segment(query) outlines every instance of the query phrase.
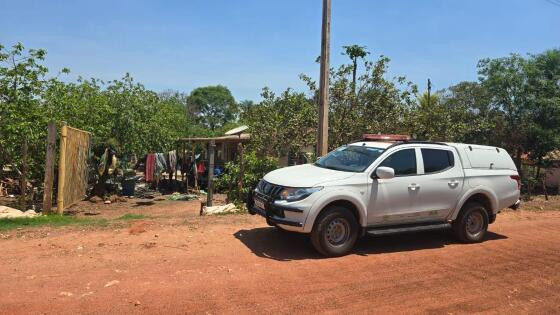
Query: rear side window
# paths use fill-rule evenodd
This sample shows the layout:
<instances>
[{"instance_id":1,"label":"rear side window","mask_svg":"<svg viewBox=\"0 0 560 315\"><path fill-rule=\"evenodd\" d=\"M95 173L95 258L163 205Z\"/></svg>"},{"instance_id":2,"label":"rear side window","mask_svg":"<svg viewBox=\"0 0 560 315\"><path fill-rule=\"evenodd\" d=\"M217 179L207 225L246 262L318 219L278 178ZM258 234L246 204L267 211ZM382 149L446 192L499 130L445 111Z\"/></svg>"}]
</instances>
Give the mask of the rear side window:
<instances>
[{"instance_id":1,"label":"rear side window","mask_svg":"<svg viewBox=\"0 0 560 315\"><path fill-rule=\"evenodd\" d=\"M417 168L415 150L413 149L406 149L397 152L391 155L382 162L379 166L388 167L393 168L395 172L395 176L400 176L417 175Z\"/></svg>"},{"instance_id":2,"label":"rear side window","mask_svg":"<svg viewBox=\"0 0 560 315\"><path fill-rule=\"evenodd\" d=\"M452 152L448 150L430 149L421 149L424 166L425 175L426 174L440 172L453 167L454 165L454 157Z\"/></svg>"}]
</instances>

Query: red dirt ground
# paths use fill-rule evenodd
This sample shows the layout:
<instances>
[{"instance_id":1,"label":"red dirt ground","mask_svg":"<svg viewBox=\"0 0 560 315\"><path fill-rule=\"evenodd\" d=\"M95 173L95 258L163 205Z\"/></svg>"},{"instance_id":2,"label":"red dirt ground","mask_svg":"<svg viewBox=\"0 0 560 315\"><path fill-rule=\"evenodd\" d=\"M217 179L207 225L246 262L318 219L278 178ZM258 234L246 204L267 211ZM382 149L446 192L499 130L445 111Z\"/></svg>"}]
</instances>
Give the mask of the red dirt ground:
<instances>
[{"instance_id":1,"label":"red dirt ground","mask_svg":"<svg viewBox=\"0 0 560 315\"><path fill-rule=\"evenodd\" d=\"M438 313L560 313L560 211L510 211L499 215L496 223L490 226L488 237L482 244L458 244L446 231L360 239L354 252L346 257L325 259L316 254L306 236L279 232L266 225L261 218L248 215L231 215L212 217L198 217L199 203L161 201L152 207L134 207L129 202L104 209L102 205L96 205L106 218L114 218L126 213L141 213L154 218L111 225L106 228L44 228L0 232L0 314L15 314L198 313ZM89 207L84 203L76 207Z\"/></svg>"}]
</instances>

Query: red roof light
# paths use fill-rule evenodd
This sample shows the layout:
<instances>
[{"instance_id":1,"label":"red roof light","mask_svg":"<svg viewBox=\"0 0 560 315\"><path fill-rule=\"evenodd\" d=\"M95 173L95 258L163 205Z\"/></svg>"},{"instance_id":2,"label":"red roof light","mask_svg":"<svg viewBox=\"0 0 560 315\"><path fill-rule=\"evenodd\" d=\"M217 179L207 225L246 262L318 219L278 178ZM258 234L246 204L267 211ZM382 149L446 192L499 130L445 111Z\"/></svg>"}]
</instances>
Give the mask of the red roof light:
<instances>
[{"instance_id":1,"label":"red roof light","mask_svg":"<svg viewBox=\"0 0 560 315\"><path fill-rule=\"evenodd\" d=\"M411 137L407 135L384 134L363 134L363 140L366 141L406 141L411 140Z\"/></svg>"}]
</instances>

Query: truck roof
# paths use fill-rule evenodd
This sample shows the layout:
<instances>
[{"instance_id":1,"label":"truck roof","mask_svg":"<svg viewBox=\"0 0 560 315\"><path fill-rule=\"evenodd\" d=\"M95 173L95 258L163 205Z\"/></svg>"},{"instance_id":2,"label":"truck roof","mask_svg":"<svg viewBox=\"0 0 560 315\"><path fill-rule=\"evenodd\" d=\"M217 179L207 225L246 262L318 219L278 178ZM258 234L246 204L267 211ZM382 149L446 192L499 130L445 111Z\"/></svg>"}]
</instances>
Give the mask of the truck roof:
<instances>
[{"instance_id":1,"label":"truck roof","mask_svg":"<svg viewBox=\"0 0 560 315\"><path fill-rule=\"evenodd\" d=\"M472 144L458 143L427 142L413 141L391 141L387 142L381 141L364 141L354 142L349 145L362 146L386 149L392 146L397 145L415 144L434 145L434 146L441 145L454 148L458 153L464 168L501 169L509 169L516 170L516 167L512 159L506 150L498 147Z\"/></svg>"}]
</instances>

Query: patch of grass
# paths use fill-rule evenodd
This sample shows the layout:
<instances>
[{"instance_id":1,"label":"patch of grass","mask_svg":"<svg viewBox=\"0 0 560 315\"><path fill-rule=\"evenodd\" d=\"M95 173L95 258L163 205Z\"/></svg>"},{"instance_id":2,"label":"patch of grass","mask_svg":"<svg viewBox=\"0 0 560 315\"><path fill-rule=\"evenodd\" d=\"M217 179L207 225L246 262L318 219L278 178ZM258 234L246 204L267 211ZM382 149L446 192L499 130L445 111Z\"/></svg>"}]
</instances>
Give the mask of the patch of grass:
<instances>
[{"instance_id":1,"label":"patch of grass","mask_svg":"<svg viewBox=\"0 0 560 315\"><path fill-rule=\"evenodd\" d=\"M140 214L128 214L128 213L123 215L120 217L116 219L119 220L133 220L144 219L148 218L147 216Z\"/></svg>"},{"instance_id":2,"label":"patch of grass","mask_svg":"<svg viewBox=\"0 0 560 315\"><path fill-rule=\"evenodd\" d=\"M45 226L57 227L73 225L88 226L97 226L104 227L108 225L108 221L104 219L96 219L78 218L70 216L52 215L45 215L32 218L6 218L0 219L0 230L9 230L19 228L25 228Z\"/></svg>"}]
</instances>

